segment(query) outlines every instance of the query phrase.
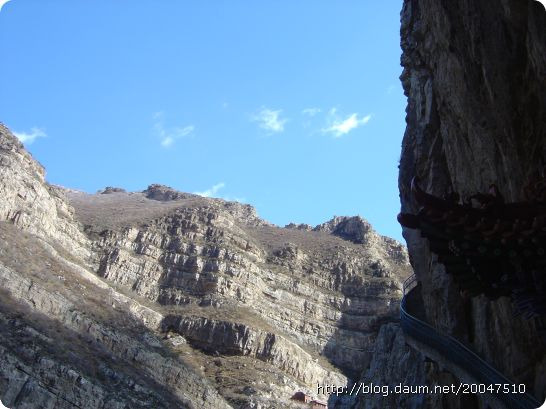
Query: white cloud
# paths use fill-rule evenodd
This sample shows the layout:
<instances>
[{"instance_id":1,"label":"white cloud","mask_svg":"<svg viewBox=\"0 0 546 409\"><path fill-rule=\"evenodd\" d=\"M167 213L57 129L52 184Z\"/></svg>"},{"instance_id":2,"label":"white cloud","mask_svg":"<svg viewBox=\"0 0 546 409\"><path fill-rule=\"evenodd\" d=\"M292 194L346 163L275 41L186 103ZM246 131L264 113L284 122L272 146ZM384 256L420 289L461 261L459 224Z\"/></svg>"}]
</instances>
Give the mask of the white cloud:
<instances>
[{"instance_id":1,"label":"white cloud","mask_svg":"<svg viewBox=\"0 0 546 409\"><path fill-rule=\"evenodd\" d=\"M331 133L336 139L346 134L360 126L367 124L370 120L372 116L369 114L360 118L356 112L343 119L336 118L331 122L330 126L322 129L322 133ZM335 116L338 109L332 108L329 113L330 116Z\"/></svg>"},{"instance_id":2,"label":"white cloud","mask_svg":"<svg viewBox=\"0 0 546 409\"><path fill-rule=\"evenodd\" d=\"M190 125L182 127L165 128L163 121L164 116L162 112L156 112L153 116L154 120L156 121L154 125L154 130L157 135L160 139L161 146L167 148L174 144L175 140L182 138L191 134L195 129L195 125Z\"/></svg>"},{"instance_id":3,"label":"white cloud","mask_svg":"<svg viewBox=\"0 0 546 409\"><path fill-rule=\"evenodd\" d=\"M254 121L258 122L260 127L268 131L275 132L282 132L284 129L284 125L288 120L280 117L282 110L271 110L264 107L259 113L252 118Z\"/></svg>"},{"instance_id":4,"label":"white cloud","mask_svg":"<svg viewBox=\"0 0 546 409\"><path fill-rule=\"evenodd\" d=\"M210 188L202 192L194 192L194 194L205 197L212 197L216 195L219 190L225 187L225 183L221 182L217 184L216 184Z\"/></svg>"},{"instance_id":5,"label":"white cloud","mask_svg":"<svg viewBox=\"0 0 546 409\"><path fill-rule=\"evenodd\" d=\"M312 117L316 115L321 112L321 109L312 107L313 108L306 108L302 110L302 114L305 115Z\"/></svg>"},{"instance_id":6,"label":"white cloud","mask_svg":"<svg viewBox=\"0 0 546 409\"><path fill-rule=\"evenodd\" d=\"M1 11L4 5L10 1L11 0L0 0L0 11Z\"/></svg>"},{"instance_id":7,"label":"white cloud","mask_svg":"<svg viewBox=\"0 0 546 409\"><path fill-rule=\"evenodd\" d=\"M174 139L168 135L161 140L161 146L165 147L169 147L170 146L174 143Z\"/></svg>"},{"instance_id":8,"label":"white cloud","mask_svg":"<svg viewBox=\"0 0 546 409\"><path fill-rule=\"evenodd\" d=\"M14 135L23 143L28 144L32 144L35 140L36 139L42 137L47 137L46 133L41 129L36 127L32 127L30 133L22 132L13 132Z\"/></svg>"}]
</instances>

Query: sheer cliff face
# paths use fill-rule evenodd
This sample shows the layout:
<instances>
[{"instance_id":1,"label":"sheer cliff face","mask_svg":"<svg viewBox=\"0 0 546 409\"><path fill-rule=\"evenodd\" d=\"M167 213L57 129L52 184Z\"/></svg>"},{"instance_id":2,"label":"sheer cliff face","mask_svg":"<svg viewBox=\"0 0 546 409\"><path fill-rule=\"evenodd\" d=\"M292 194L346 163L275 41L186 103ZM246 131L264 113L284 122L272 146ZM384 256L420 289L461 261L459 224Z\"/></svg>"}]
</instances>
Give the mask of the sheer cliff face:
<instances>
[{"instance_id":1,"label":"sheer cliff face","mask_svg":"<svg viewBox=\"0 0 546 409\"><path fill-rule=\"evenodd\" d=\"M155 184L143 192L129 193L112 187L95 196L46 184L43 169L4 126L0 128L0 277L3 283L0 305L0 398L8 407L29 408L39 402L43 407L130 408L149 407L186 407L205 408L250 407L277 408L293 407L290 397L299 389L315 395L317 383L342 384L369 364L381 324L396 320L402 279L410 273L405 247L376 233L364 219L339 217L315 228L278 228L258 218L251 206L183 193Z\"/></svg>"},{"instance_id":2,"label":"sheer cliff face","mask_svg":"<svg viewBox=\"0 0 546 409\"><path fill-rule=\"evenodd\" d=\"M486 191L491 183L495 183L508 202L523 200L522 186L533 172L543 172L546 161L546 33L546 11L535 1L496 0L468 1L405 0L401 16L402 64L404 68L401 78L408 99L407 126L403 141L399 182L402 211L417 212L409 190L411 178L417 176L427 192L440 196L452 189L463 196ZM422 284L422 296L428 320L440 330L472 344L477 351L512 379L527 383L537 397L544 399L546 380L545 348L538 341L534 323L514 316L510 300L505 298L492 302L480 296L464 303L457 288L429 250L427 242L416 231L404 230L414 270Z\"/></svg>"}]
</instances>

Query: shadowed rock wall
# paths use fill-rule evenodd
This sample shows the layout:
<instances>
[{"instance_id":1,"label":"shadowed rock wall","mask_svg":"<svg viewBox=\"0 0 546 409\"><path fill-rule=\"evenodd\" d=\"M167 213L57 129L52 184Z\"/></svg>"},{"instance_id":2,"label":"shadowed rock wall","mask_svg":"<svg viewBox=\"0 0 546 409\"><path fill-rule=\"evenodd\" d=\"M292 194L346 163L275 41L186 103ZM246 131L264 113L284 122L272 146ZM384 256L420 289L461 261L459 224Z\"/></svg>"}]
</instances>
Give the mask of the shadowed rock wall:
<instances>
[{"instance_id":1,"label":"shadowed rock wall","mask_svg":"<svg viewBox=\"0 0 546 409\"><path fill-rule=\"evenodd\" d=\"M485 193L491 183L496 183L507 202L523 200L522 187L530 175L537 171L544 173L546 149L546 11L538 2L530 0L405 0L401 11L402 83L408 100L405 132L400 163L399 186L402 212L415 213L419 210L410 193L410 182L415 175L426 192L439 196L454 190L464 197L480 191ZM544 401L546 388L546 353L544 341L539 340L534 322L514 317L511 300L505 297L492 302L481 296L463 300L458 289L418 231L404 229L411 264L421 283L417 301L423 305L427 321L441 333L452 335L468 345L512 380L525 383L529 392ZM406 337L396 323L382 326L374 347L375 355L360 381L367 385L445 385L458 384L461 380L454 375L456 368L422 345ZM365 409L416 408L486 408L489 403L478 395L392 394L386 397L374 394L357 396L350 405L343 403L335 406Z\"/></svg>"},{"instance_id":2,"label":"shadowed rock wall","mask_svg":"<svg viewBox=\"0 0 546 409\"><path fill-rule=\"evenodd\" d=\"M508 202L524 200L522 187L533 172L543 172L546 156L546 12L537 1L482 0L478 1L455 0L406 0L401 15L401 36L403 73L401 78L408 101L406 130L403 141L399 180L401 204L403 212L414 212L418 210L409 193L410 180L416 175L427 192L440 196L452 189L463 196L487 191L489 184L495 183ZM542 400L545 396L546 348L539 341L534 323L514 316L510 299L502 298L493 302L481 296L465 301L460 297L459 290L429 250L427 241L421 238L418 232L405 229L404 233L414 269L422 285L422 297L428 321L442 332L450 334L469 344L486 359L513 380L526 383L529 391Z\"/></svg>"}]
</instances>

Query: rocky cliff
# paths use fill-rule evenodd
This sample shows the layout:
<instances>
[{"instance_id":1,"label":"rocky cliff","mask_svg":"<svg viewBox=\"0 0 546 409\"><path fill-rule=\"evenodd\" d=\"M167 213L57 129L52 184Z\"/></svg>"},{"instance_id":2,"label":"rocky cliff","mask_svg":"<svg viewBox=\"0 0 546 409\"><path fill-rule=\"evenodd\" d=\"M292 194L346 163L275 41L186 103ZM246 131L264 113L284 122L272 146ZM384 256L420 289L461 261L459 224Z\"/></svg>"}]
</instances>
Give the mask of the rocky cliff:
<instances>
[{"instance_id":1,"label":"rocky cliff","mask_svg":"<svg viewBox=\"0 0 546 409\"><path fill-rule=\"evenodd\" d=\"M543 176L546 156L546 10L536 1L485 0L477 1L451 0L447 1L405 0L401 14L402 82L408 100L406 121L407 126L402 145L399 182L402 211L415 214L420 209L410 191L411 179L416 176L427 192L439 197L456 191L462 199L478 192L487 192L491 183L495 184L507 203L526 200L522 188L534 174ZM425 319L441 333L451 335L465 343L512 380L526 384L528 391L542 401L546 398L546 347L535 322L516 314L510 297L490 299L483 295L468 298L454 282L418 230L403 229L413 267L421 285L420 302L424 307ZM457 379L445 366L445 359L431 361L400 341L392 330L390 336L393 355L414 356L413 374L408 380L405 360L376 359L374 373L367 373L364 380L381 379L385 373L402 382L437 384L446 382L445 376ZM413 397L401 396L389 402L377 397L373 403L361 401L360 407L475 407L484 404L481 397L465 402L460 397L445 396L438 402L429 396ZM438 365L444 368L439 372L429 369Z\"/></svg>"},{"instance_id":2,"label":"rocky cliff","mask_svg":"<svg viewBox=\"0 0 546 409\"><path fill-rule=\"evenodd\" d=\"M168 408L273 408L298 407L289 398L299 390L326 400L328 396L317 396L317 383L344 385L370 364L381 325L397 320L402 279L410 273L405 247L378 234L360 217L338 217L315 228L279 228L261 220L251 206L179 192L162 185L152 185L142 192L128 192L111 186L93 195L47 184L43 169L4 126L0 128L0 273L3 284L0 305L0 351L0 398L9 408L137 408L141 407Z\"/></svg>"}]
</instances>

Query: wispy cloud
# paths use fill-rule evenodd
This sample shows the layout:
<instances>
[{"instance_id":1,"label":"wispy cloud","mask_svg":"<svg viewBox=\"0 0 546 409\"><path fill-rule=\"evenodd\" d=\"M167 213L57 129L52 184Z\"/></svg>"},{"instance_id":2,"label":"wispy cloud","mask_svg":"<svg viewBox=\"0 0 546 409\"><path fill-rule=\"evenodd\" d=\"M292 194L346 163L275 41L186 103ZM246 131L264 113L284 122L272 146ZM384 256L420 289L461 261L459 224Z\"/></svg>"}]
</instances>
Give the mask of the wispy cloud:
<instances>
[{"instance_id":1,"label":"wispy cloud","mask_svg":"<svg viewBox=\"0 0 546 409\"><path fill-rule=\"evenodd\" d=\"M194 192L194 194L205 197L212 197L217 195L218 191L219 191L225 187L225 183L224 182L220 182L220 183L214 185L210 188L202 192Z\"/></svg>"},{"instance_id":2,"label":"wispy cloud","mask_svg":"<svg viewBox=\"0 0 546 409\"><path fill-rule=\"evenodd\" d=\"M247 199L244 197L236 197L226 196L222 196L221 198L227 201L233 201L241 203L247 203Z\"/></svg>"},{"instance_id":3,"label":"wispy cloud","mask_svg":"<svg viewBox=\"0 0 546 409\"><path fill-rule=\"evenodd\" d=\"M210 188L204 191L200 192L194 192L194 194L204 197L209 197L218 198L222 199L226 201L233 201L241 203L246 203L247 201L246 197L231 196L223 194L219 194L219 191L223 189L226 185L223 181L214 185Z\"/></svg>"},{"instance_id":4,"label":"wispy cloud","mask_svg":"<svg viewBox=\"0 0 546 409\"><path fill-rule=\"evenodd\" d=\"M47 134L41 129L36 127L32 127L34 128L31 128L30 133L22 132L13 132L14 135L23 143L28 144L32 144L37 138L46 137L47 137Z\"/></svg>"},{"instance_id":5,"label":"wispy cloud","mask_svg":"<svg viewBox=\"0 0 546 409\"><path fill-rule=\"evenodd\" d=\"M252 117L252 120L258 123L261 128L271 132L276 132L276 133L284 131L284 125L287 121L287 119L281 117L282 110L272 110L267 108L263 108L260 112Z\"/></svg>"},{"instance_id":6,"label":"wispy cloud","mask_svg":"<svg viewBox=\"0 0 546 409\"><path fill-rule=\"evenodd\" d=\"M340 119L337 114L337 108L332 108L329 112L329 116L335 118L330 120L330 124L325 128L321 129L323 133L328 133L332 134L335 138L339 138L353 130L359 127L368 123L373 116L370 114L360 117L357 113L353 113L347 117Z\"/></svg>"},{"instance_id":7,"label":"wispy cloud","mask_svg":"<svg viewBox=\"0 0 546 409\"><path fill-rule=\"evenodd\" d=\"M181 138L190 134L194 131L195 127L192 125L181 128L172 128L168 130L162 129L160 133L161 133L161 145L164 147L168 147L172 145L177 139Z\"/></svg>"},{"instance_id":8,"label":"wispy cloud","mask_svg":"<svg viewBox=\"0 0 546 409\"><path fill-rule=\"evenodd\" d=\"M302 110L302 114L305 115L312 117L316 115L322 111L320 110L322 109L313 107L311 108L306 108Z\"/></svg>"},{"instance_id":9,"label":"wispy cloud","mask_svg":"<svg viewBox=\"0 0 546 409\"><path fill-rule=\"evenodd\" d=\"M156 134L160 139L160 143L162 147L167 148L173 145L175 141L179 139L189 135L194 132L196 126L192 125L188 125L183 127L178 127L166 128L164 125L164 114L161 112L156 112L153 116L155 122L154 126L154 130Z\"/></svg>"}]
</instances>

